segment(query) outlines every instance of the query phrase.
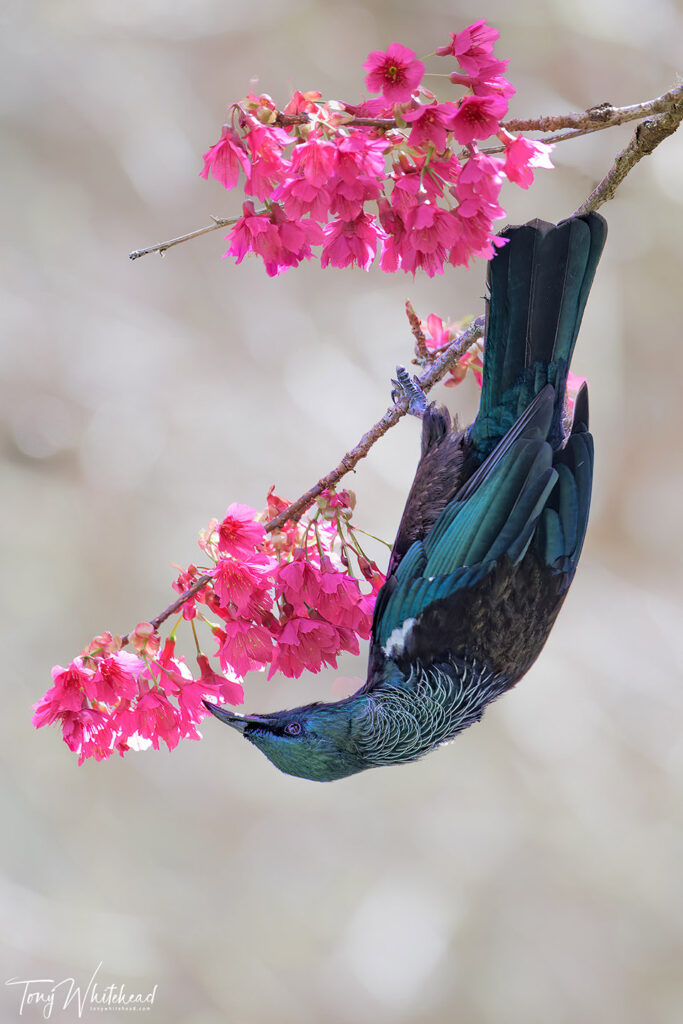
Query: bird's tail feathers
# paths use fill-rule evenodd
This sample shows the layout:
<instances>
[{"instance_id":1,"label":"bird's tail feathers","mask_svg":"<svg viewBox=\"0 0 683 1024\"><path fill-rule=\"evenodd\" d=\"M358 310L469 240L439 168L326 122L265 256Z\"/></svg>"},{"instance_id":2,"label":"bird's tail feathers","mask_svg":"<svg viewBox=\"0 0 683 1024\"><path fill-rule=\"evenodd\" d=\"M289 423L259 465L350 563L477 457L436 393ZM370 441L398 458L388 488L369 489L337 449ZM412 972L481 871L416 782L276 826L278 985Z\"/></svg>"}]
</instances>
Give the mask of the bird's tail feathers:
<instances>
[{"instance_id":1,"label":"bird's tail feathers","mask_svg":"<svg viewBox=\"0 0 683 1024\"><path fill-rule=\"evenodd\" d=\"M550 383L555 389L555 404L550 440L559 441L567 376L577 335L590 289L606 236L606 223L600 215L592 213L571 218L556 225L538 220L502 232L509 242L498 251L488 267L490 296L487 320L481 405L469 439L482 456L490 451L544 386Z\"/></svg>"}]
</instances>

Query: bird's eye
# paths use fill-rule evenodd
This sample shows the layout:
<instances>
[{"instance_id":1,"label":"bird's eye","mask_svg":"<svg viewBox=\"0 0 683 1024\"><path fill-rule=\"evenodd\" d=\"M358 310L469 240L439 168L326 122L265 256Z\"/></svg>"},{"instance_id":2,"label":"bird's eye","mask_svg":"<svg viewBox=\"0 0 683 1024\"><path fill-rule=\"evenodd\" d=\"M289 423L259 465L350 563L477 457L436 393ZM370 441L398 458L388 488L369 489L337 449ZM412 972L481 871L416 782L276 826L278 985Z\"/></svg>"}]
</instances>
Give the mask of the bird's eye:
<instances>
[{"instance_id":1,"label":"bird's eye","mask_svg":"<svg viewBox=\"0 0 683 1024\"><path fill-rule=\"evenodd\" d=\"M301 727L300 723L296 722L290 722L285 728L284 732L288 735L293 736L299 735L301 731Z\"/></svg>"}]
</instances>

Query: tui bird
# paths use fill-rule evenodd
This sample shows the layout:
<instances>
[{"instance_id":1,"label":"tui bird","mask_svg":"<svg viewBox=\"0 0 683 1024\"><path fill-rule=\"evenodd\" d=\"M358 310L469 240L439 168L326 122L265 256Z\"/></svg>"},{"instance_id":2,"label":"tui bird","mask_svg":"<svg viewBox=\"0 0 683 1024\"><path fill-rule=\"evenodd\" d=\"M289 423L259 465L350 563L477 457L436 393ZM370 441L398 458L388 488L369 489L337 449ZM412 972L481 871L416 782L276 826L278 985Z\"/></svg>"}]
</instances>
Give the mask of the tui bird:
<instances>
[{"instance_id":1,"label":"tui bird","mask_svg":"<svg viewBox=\"0 0 683 1024\"><path fill-rule=\"evenodd\" d=\"M539 656L574 576L588 523L594 446L588 428L588 397L585 383L576 398L572 422L568 422L565 395L568 371L583 312L606 237L606 222L591 212L555 225L538 220L503 231L508 241L489 263L483 382L478 416L467 430L459 430L443 407L429 404L401 368L398 381L411 398L411 411L422 415L422 453L391 554L386 583L378 594L374 614L367 681L354 695L335 703L318 703L270 714L241 716L207 703L213 715L237 729L284 773L320 781L335 780L369 768L414 761L480 719L487 704L515 685Z\"/></svg>"}]
</instances>

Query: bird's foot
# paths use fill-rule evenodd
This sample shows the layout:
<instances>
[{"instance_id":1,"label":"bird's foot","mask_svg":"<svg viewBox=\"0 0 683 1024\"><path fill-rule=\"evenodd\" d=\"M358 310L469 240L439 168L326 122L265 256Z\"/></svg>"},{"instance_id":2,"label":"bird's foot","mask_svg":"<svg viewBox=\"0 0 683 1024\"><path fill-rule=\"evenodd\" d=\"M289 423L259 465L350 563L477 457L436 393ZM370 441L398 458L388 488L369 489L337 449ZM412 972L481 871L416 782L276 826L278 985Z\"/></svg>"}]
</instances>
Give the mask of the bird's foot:
<instances>
[{"instance_id":1,"label":"bird's foot","mask_svg":"<svg viewBox=\"0 0 683 1024\"><path fill-rule=\"evenodd\" d=\"M409 400L408 413L422 419L427 408L427 399L417 376L411 377L403 366L396 366L397 380L392 379L393 388L391 394L394 405L405 397Z\"/></svg>"}]
</instances>

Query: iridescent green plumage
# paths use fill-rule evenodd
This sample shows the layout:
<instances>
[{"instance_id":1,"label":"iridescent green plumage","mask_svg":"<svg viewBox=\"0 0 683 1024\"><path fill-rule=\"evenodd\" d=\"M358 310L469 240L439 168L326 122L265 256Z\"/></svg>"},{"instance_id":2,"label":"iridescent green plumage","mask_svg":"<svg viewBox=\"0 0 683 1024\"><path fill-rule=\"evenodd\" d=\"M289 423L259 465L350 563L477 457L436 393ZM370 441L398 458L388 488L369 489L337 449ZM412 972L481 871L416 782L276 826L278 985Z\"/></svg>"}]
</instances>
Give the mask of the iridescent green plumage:
<instances>
[{"instance_id":1,"label":"iridescent green plumage","mask_svg":"<svg viewBox=\"0 0 683 1024\"><path fill-rule=\"evenodd\" d=\"M262 716L239 716L212 706L213 714L239 730L284 772L321 781L337 779L371 767L409 762L449 739L480 718L487 704L515 684L540 654L573 577L586 531L591 489L593 456L585 386L578 397L569 434L564 429L566 379L580 323L606 234L605 221L595 213L554 225L538 221L503 232L510 240L491 261L482 395L478 416L467 432L453 429L448 411L431 404L423 416L422 454L391 555L387 579L376 602L367 681L354 696L336 703L319 703Z\"/></svg>"}]
</instances>

